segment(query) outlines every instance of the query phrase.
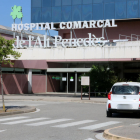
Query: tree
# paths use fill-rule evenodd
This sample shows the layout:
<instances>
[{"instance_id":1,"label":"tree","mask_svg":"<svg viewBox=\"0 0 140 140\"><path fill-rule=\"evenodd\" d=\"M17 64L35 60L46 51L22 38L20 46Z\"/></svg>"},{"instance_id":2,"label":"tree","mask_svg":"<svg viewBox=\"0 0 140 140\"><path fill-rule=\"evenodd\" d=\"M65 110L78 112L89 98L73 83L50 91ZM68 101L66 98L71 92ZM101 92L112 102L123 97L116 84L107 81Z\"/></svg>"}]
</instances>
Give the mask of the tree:
<instances>
[{"instance_id":1,"label":"tree","mask_svg":"<svg viewBox=\"0 0 140 140\"><path fill-rule=\"evenodd\" d=\"M110 91L111 88L114 83L124 81L124 79L121 79L115 75L115 72L113 70L109 69L105 66L99 66L93 65L91 71L85 74L84 76L90 76L90 87L92 92L106 92ZM88 87L84 86L84 90L87 92L88 91Z\"/></svg>"},{"instance_id":2,"label":"tree","mask_svg":"<svg viewBox=\"0 0 140 140\"><path fill-rule=\"evenodd\" d=\"M1 90L3 105L3 111L5 111L4 98L3 91L3 87L2 72L2 64L10 64L14 65L13 64L10 60L10 56L15 57L13 58L18 59L21 55L21 53L15 51L13 46L12 43L13 45L15 41L14 39L10 40L7 40L1 36L0 37L0 68L1 82Z\"/></svg>"}]
</instances>

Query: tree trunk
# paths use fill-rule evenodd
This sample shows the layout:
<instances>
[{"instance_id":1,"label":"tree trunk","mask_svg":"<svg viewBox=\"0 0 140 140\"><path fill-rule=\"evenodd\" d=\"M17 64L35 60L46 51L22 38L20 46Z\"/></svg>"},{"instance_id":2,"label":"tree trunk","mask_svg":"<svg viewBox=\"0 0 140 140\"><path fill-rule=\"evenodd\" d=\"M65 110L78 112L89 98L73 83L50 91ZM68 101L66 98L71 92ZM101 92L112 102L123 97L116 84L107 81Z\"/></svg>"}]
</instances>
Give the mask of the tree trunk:
<instances>
[{"instance_id":1,"label":"tree trunk","mask_svg":"<svg viewBox=\"0 0 140 140\"><path fill-rule=\"evenodd\" d=\"M0 65L0 69L1 81L1 92L2 96L3 108L4 113L5 111L5 107L4 100L3 87L3 82L2 75L2 71L1 62Z\"/></svg>"}]
</instances>

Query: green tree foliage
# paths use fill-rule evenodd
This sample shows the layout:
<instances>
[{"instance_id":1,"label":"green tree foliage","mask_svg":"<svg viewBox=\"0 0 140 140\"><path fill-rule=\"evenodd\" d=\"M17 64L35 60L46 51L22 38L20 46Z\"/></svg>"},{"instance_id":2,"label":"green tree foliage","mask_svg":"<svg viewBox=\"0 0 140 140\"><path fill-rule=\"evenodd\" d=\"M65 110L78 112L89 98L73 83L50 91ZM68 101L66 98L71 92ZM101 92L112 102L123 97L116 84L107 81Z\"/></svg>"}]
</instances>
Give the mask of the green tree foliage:
<instances>
[{"instance_id":1,"label":"green tree foliage","mask_svg":"<svg viewBox=\"0 0 140 140\"><path fill-rule=\"evenodd\" d=\"M10 40L7 40L1 36L0 37L0 63L8 64L6 63L12 64L10 60L10 56L12 56L16 59L18 59L21 55L21 53L15 51L13 45L11 44L14 44L15 40L14 39Z\"/></svg>"},{"instance_id":2,"label":"green tree foliage","mask_svg":"<svg viewBox=\"0 0 140 140\"><path fill-rule=\"evenodd\" d=\"M93 65L91 71L85 74L84 76L90 76L90 85L91 83L90 88L91 92L109 92L111 88L114 83L124 81L124 79L121 79L116 76L115 77L115 72L112 70L106 68L108 67L103 66L99 66ZM84 91L88 92L88 87L86 86L84 86Z\"/></svg>"}]
</instances>

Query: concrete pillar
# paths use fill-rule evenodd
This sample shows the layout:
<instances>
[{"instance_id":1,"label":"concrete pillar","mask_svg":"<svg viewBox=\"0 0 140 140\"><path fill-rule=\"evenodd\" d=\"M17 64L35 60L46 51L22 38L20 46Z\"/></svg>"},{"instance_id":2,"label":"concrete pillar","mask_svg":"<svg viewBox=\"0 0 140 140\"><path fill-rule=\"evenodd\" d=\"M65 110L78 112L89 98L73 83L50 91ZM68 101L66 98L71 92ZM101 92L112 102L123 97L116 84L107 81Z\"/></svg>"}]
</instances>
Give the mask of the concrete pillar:
<instances>
[{"instance_id":1,"label":"concrete pillar","mask_svg":"<svg viewBox=\"0 0 140 140\"><path fill-rule=\"evenodd\" d=\"M46 93L47 91L47 70L45 74L46 74Z\"/></svg>"},{"instance_id":2,"label":"concrete pillar","mask_svg":"<svg viewBox=\"0 0 140 140\"><path fill-rule=\"evenodd\" d=\"M60 78L61 76L60 81L60 90L61 92L63 88L62 79L62 73L60 73Z\"/></svg>"},{"instance_id":3,"label":"concrete pillar","mask_svg":"<svg viewBox=\"0 0 140 140\"><path fill-rule=\"evenodd\" d=\"M68 83L69 81L68 76L68 72L67 75L67 94L68 92Z\"/></svg>"},{"instance_id":4,"label":"concrete pillar","mask_svg":"<svg viewBox=\"0 0 140 140\"><path fill-rule=\"evenodd\" d=\"M27 71L28 75L28 93L32 93L32 69L28 69Z\"/></svg>"},{"instance_id":5,"label":"concrete pillar","mask_svg":"<svg viewBox=\"0 0 140 140\"><path fill-rule=\"evenodd\" d=\"M75 96L77 92L77 72L75 72Z\"/></svg>"},{"instance_id":6,"label":"concrete pillar","mask_svg":"<svg viewBox=\"0 0 140 140\"><path fill-rule=\"evenodd\" d=\"M72 28L70 31L70 37L72 40Z\"/></svg>"}]
</instances>

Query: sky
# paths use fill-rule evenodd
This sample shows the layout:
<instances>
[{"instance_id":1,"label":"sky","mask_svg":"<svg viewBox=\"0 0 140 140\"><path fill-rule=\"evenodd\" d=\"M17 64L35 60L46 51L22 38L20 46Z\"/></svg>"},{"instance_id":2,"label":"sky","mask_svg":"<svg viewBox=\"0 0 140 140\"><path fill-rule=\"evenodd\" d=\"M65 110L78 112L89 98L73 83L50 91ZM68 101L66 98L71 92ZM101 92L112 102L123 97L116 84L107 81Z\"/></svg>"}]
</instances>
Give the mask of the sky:
<instances>
[{"instance_id":1,"label":"sky","mask_svg":"<svg viewBox=\"0 0 140 140\"><path fill-rule=\"evenodd\" d=\"M23 24L26 23L31 23L31 0L0 0L0 25L11 27L14 21L13 20L11 16L10 15L10 14L12 11L11 7L15 6L14 5L18 6L22 6L23 18L22 20ZM58 33L59 32L55 31L50 30L50 35L53 36L58 35ZM17 24L21 23L21 20L20 19L16 19L15 22ZM33 31L37 33L45 34L45 31Z\"/></svg>"}]
</instances>

